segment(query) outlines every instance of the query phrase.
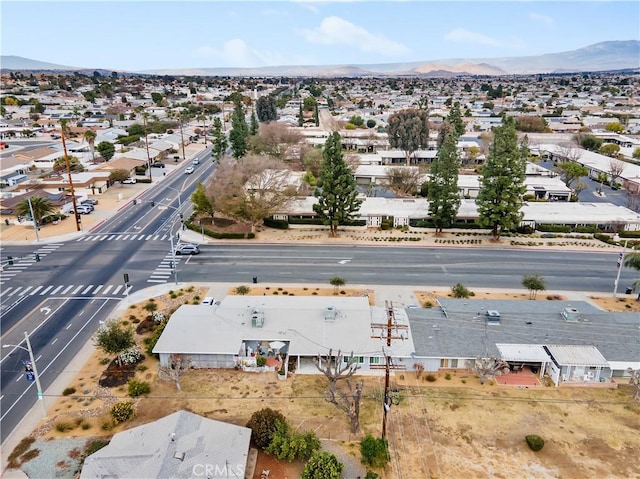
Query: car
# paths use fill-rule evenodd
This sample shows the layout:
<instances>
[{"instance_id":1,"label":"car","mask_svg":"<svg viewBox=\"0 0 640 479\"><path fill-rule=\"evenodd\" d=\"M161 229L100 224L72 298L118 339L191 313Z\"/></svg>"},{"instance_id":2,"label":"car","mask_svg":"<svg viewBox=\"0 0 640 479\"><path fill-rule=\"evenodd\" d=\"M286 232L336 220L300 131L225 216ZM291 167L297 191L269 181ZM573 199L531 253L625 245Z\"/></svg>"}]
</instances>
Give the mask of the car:
<instances>
[{"instance_id":1,"label":"car","mask_svg":"<svg viewBox=\"0 0 640 479\"><path fill-rule=\"evenodd\" d=\"M151 167L158 168L165 168L165 164L161 162L155 162L151 164Z\"/></svg>"},{"instance_id":2,"label":"car","mask_svg":"<svg viewBox=\"0 0 640 479\"><path fill-rule=\"evenodd\" d=\"M210 296L208 296L204 298L201 303L203 305L214 305L215 303L215 298Z\"/></svg>"},{"instance_id":3,"label":"car","mask_svg":"<svg viewBox=\"0 0 640 479\"><path fill-rule=\"evenodd\" d=\"M138 181L134 178L128 178L124 180L123 179L122 184L136 184L137 182Z\"/></svg>"},{"instance_id":4,"label":"car","mask_svg":"<svg viewBox=\"0 0 640 479\"><path fill-rule=\"evenodd\" d=\"M183 245L178 245L175 250L175 254L178 255L195 255L200 253L199 248L197 245L187 244L181 244Z\"/></svg>"},{"instance_id":5,"label":"car","mask_svg":"<svg viewBox=\"0 0 640 479\"><path fill-rule=\"evenodd\" d=\"M90 205L77 205L76 210L78 214L89 214L93 211L93 207ZM69 212L70 214L74 214L74 210L72 208Z\"/></svg>"},{"instance_id":6,"label":"car","mask_svg":"<svg viewBox=\"0 0 640 479\"><path fill-rule=\"evenodd\" d=\"M185 174L192 174L195 170L193 166L190 166L185 169Z\"/></svg>"},{"instance_id":7,"label":"car","mask_svg":"<svg viewBox=\"0 0 640 479\"><path fill-rule=\"evenodd\" d=\"M200 164L200 160L197 158L196 158L192 160L192 164L196 165Z\"/></svg>"},{"instance_id":8,"label":"car","mask_svg":"<svg viewBox=\"0 0 640 479\"><path fill-rule=\"evenodd\" d=\"M80 207L86 207L90 211L94 211L95 207L91 204L83 204L81 203L77 206Z\"/></svg>"},{"instance_id":9,"label":"car","mask_svg":"<svg viewBox=\"0 0 640 479\"><path fill-rule=\"evenodd\" d=\"M97 205L99 201L96 199L91 198L87 198L87 199L81 201L81 204Z\"/></svg>"}]
</instances>

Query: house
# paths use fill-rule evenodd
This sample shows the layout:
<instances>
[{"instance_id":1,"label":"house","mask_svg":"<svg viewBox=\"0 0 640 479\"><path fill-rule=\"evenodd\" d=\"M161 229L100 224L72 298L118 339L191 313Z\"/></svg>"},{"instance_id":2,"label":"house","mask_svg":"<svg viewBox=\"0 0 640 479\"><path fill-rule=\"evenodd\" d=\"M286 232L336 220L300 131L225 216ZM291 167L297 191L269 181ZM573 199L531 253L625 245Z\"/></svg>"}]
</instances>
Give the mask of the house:
<instances>
[{"instance_id":1,"label":"house","mask_svg":"<svg viewBox=\"0 0 640 479\"><path fill-rule=\"evenodd\" d=\"M439 307L428 309L412 309L408 317L415 348L415 361L424 365L426 371L465 368L465 362L478 356L502 358L515 369L526 367L541 377L547 374L555 384L611 383L612 378L623 377L627 368L640 364L640 343L638 335L638 313L615 313L603 311L586 302L495 300L480 300L439 298Z\"/></svg>"},{"instance_id":2,"label":"house","mask_svg":"<svg viewBox=\"0 0 640 479\"><path fill-rule=\"evenodd\" d=\"M312 296L253 296L231 295L224 298L219 305L182 305L171 317L153 350L159 356L161 365L167 365L172 354L187 356L193 368L254 368L257 364L256 356L280 357L286 369L293 363L296 371L308 373L318 372L313 361L318 355L327 355L331 349L335 355L339 349L346 355L354 354L362 372L377 370L385 366L384 341L380 338L387 332L388 310L382 307L370 306L368 297ZM395 369L406 369L414 350L405 309L393 309L394 318L393 327L398 339L392 348Z\"/></svg>"},{"instance_id":3,"label":"house","mask_svg":"<svg viewBox=\"0 0 640 479\"><path fill-rule=\"evenodd\" d=\"M234 477L243 478L247 472L251 429L206 418L186 411L181 410L156 421L120 432L114 435L109 444L86 458L80 475L81 479L126 478L185 478L200 477L213 479Z\"/></svg>"}]
</instances>

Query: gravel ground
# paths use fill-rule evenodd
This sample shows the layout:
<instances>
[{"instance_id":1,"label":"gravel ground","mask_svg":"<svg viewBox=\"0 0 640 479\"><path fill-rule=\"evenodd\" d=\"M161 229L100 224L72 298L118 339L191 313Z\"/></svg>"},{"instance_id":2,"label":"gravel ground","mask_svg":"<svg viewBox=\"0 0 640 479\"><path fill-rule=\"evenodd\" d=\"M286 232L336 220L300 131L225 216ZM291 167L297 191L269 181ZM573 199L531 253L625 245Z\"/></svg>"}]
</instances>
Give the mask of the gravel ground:
<instances>
[{"instance_id":1,"label":"gravel ground","mask_svg":"<svg viewBox=\"0 0 640 479\"><path fill-rule=\"evenodd\" d=\"M321 439L322 450L330 453L336 456L337 459L345 465L341 475L341 479L353 479L364 478L366 474L366 471L358 459L345 451L344 447L334 441Z\"/></svg>"},{"instance_id":2,"label":"gravel ground","mask_svg":"<svg viewBox=\"0 0 640 479\"><path fill-rule=\"evenodd\" d=\"M94 439L92 438L83 437L81 438L68 438L53 440L37 440L32 444L31 449L37 449L40 451L38 456L21 465L21 470L30 478L57 478L72 479L75 477L74 473L77 468L80 455L84 452L87 443Z\"/></svg>"}]
</instances>

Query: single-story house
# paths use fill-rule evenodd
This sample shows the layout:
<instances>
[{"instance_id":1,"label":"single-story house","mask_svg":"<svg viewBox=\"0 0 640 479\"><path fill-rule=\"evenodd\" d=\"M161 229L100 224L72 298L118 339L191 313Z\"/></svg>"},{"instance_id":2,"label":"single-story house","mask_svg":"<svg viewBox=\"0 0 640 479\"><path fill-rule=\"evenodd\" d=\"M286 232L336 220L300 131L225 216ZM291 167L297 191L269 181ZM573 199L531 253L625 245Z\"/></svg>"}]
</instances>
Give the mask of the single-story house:
<instances>
[{"instance_id":1,"label":"single-story house","mask_svg":"<svg viewBox=\"0 0 640 479\"><path fill-rule=\"evenodd\" d=\"M99 170L109 172L120 169L123 169L127 171L133 176L135 173L136 168L142 167L146 166L147 162L148 161L135 158L131 158L127 156L121 156L123 157L115 158L110 161L103 164L99 167Z\"/></svg>"},{"instance_id":2,"label":"single-story house","mask_svg":"<svg viewBox=\"0 0 640 479\"><path fill-rule=\"evenodd\" d=\"M251 368L257 365L256 356L279 357L287 370L291 362L299 372L311 373L318 372L313 360L319 355L326 356L331 349L334 358L340 350L346 357L353 353L362 372L377 370L385 367L384 339L387 331L389 311L384 307L370 306L368 297L312 296L253 296L229 295L216 305L182 305L171 317L153 350L159 356L161 365L168 365L171 354L180 354L188 358L193 368ZM398 338L393 345L393 363L395 369L406 369L414 350L406 312L401 308L393 308L393 335Z\"/></svg>"},{"instance_id":3,"label":"single-story house","mask_svg":"<svg viewBox=\"0 0 640 479\"><path fill-rule=\"evenodd\" d=\"M216 479L235 477L244 478L247 471L251 433L251 429L206 418L190 412L181 410L156 421L120 432L114 435L109 444L86 458L80 475L81 479L126 478L191 478L198 477Z\"/></svg>"}]
</instances>

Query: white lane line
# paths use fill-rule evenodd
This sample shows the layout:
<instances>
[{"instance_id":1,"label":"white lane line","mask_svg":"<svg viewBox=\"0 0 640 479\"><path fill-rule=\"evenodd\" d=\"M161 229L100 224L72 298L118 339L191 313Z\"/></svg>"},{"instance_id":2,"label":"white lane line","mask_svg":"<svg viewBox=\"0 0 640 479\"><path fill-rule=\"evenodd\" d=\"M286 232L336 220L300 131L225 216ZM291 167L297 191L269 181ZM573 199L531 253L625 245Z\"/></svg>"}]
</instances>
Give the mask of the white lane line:
<instances>
[{"instance_id":1,"label":"white lane line","mask_svg":"<svg viewBox=\"0 0 640 479\"><path fill-rule=\"evenodd\" d=\"M58 338L55 338L51 343L51 345L54 345L58 340Z\"/></svg>"},{"instance_id":2,"label":"white lane line","mask_svg":"<svg viewBox=\"0 0 640 479\"><path fill-rule=\"evenodd\" d=\"M48 291L54 287L52 286L48 286L48 287L41 291L40 294L41 295L45 295L47 292Z\"/></svg>"},{"instance_id":3,"label":"white lane line","mask_svg":"<svg viewBox=\"0 0 640 479\"><path fill-rule=\"evenodd\" d=\"M120 290L123 286L124 285L119 285L117 286L116 286L114 290L112 292L113 295L116 295Z\"/></svg>"},{"instance_id":4,"label":"white lane line","mask_svg":"<svg viewBox=\"0 0 640 479\"><path fill-rule=\"evenodd\" d=\"M108 237L108 240L110 240L114 239L117 235L112 235Z\"/></svg>"},{"instance_id":5,"label":"white lane line","mask_svg":"<svg viewBox=\"0 0 640 479\"><path fill-rule=\"evenodd\" d=\"M29 291L33 288L33 286L29 286L27 287L22 291L21 295L26 295L28 292Z\"/></svg>"},{"instance_id":6,"label":"white lane line","mask_svg":"<svg viewBox=\"0 0 640 479\"><path fill-rule=\"evenodd\" d=\"M72 295L76 295L80 289L81 289L85 286L84 285L80 285L70 294Z\"/></svg>"},{"instance_id":7,"label":"white lane line","mask_svg":"<svg viewBox=\"0 0 640 479\"><path fill-rule=\"evenodd\" d=\"M57 287L52 291L51 292L52 295L57 294L58 291L64 287L64 285L61 285Z\"/></svg>"},{"instance_id":8,"label":"white lane line","mask_svg":"<svg viewBox=\"0 0 640 479\"><path fill-rule=\"evenodd\" d=\"M40 358L41 360L42 355L40 355L36 358L35 359L36 363Z\"/></svg>"},{"instance_id":9,"label":"white lane line","mask_svg":"<svg viewBox=\"0 0 640 479\"><path fill-rule=\"evenodd\" d=\"M68 330L72 325L72 323L69 323L65 329L66 330Z\"/></svg>"},{"instance_id":10,"label":"white lane line","mask_svg":"<svg viewBox=\"0 0 640 479\"><path fill-rule=\"evenodd\" d=\"M94 285L90 285L88 286L83 290L81 294L85 295L86 294L94 287Z\"/></svg>"},{"instance_id":11,"label":"white lane line","mask_svg":"<svg viewBox=\"0 0 640 479\"><path fill-rule=\"evenodd\" d=\"M160 280L148 279L147 282L150 283L166 283L166 280Z\"/></svg>"},{"instance_id":12,"label":"white lane line","mask_svg":"<svg viewBox=\"0 0 640 479\"><path fill-rule=\"evenodd\" d=\"M70 285L66 287L61 293L61 294L65 294L71 289L75 286L74 285Z\"/></svg>"},{"instance_id":13,"label":"white lane line","mask_svg":"<svg viewBox=\"0 0 640 479\"><path fill-rule=\"evenodd\" d=\"M113 285L107 285L103 291L102 292L103 295L109 294L108 293L113 287Z\"/></svg>"},{"instance_id":14,"label":"white lane line","mask_svg":"<svg viewBox=\"0 0 640 479\"><path fill-rule=\"evenodd\" d=\"M39 290L43 288L43 286L38 286L29 294L31 295L35 295Z\"/></svg>"},{"instance_id":15,"label":"white lane line","mask_svg":"<svg viewBox=\"0 0 640 479\"><path fill-rule=\"evenodd\" d=\"M105 286L103 285L98 285L95 289L92 294L99 294L97 293L101 291L100 290Z\"/></svg>"}]
</instances>

